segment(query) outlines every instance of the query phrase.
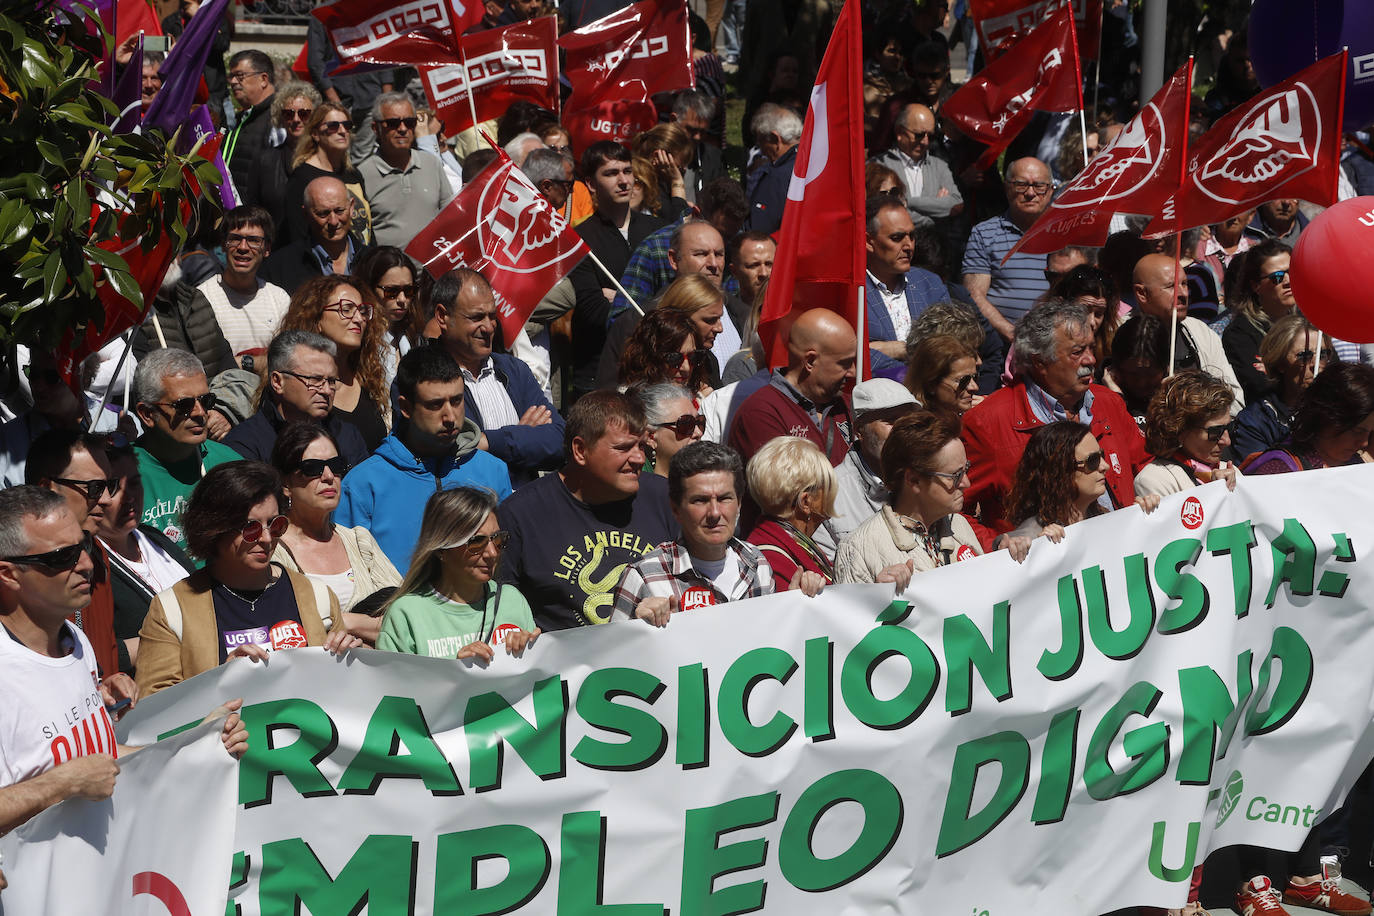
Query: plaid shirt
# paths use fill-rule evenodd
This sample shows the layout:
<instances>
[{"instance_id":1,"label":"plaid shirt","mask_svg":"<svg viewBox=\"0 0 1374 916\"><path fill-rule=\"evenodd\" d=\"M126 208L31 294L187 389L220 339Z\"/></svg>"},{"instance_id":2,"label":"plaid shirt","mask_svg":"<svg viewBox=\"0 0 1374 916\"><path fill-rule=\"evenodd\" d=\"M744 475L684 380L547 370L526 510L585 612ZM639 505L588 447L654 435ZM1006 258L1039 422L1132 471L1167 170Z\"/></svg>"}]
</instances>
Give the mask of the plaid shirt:
<instances>
[{"instance_id":1,"label":"plaid shirt","mask_svg":"<svg viewBox=\"0 0 1374 916\"><path fill-rule=\"evenodd\" d=\"M648 235L634 252L620 280L623 287L641 308L676 278L676 272L669 263L668 252L672 235L682 223L672 223ZM610 308L607 326L624 312L631 309L631 305L621 293L617 292ZM725 292L738 294L738 283L732 274L726 271L722 287Z\"/></svg>"},{"instance_id":2,"label":"plaid shirt","mask_svg":"<svg viewBox=\"0 0 1374 916\"><path fill-rule=\"evenodd\" d=\"M635 610L641 601L650 597L668 597L674 600L674 611L683 610L681 597L691 589L704 589L710 593L714 603L723 603L774 593L772 569L756 547L734 537L729 544L739 558L739 577L733 594L726 595L696 570L681 539L664 543L627 567L614 593L613 615L635 620Z\"/></svg>"}]
</instances>

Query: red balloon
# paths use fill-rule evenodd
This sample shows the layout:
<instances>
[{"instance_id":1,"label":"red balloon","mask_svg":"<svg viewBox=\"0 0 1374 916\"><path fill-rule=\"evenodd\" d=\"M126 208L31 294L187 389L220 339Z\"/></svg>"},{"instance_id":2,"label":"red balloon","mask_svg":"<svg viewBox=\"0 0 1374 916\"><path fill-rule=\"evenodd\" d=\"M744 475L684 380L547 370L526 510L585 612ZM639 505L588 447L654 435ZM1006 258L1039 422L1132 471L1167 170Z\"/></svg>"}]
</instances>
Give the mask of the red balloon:
<instances>
[{"instance_id":1,"label":"red balloon","mask_svg":"<svg viewBox=\"0 0 1374 916\"><path fill-rule=\"evenodd\" d=\"M1374 260L1369 253L1374 252L1374 195L1340 201L1314 218L1302 232L1292 254L1289 280L1298 306L1313 324L1331 337L1357 343L1374 343Z\"/></svg>"}]
</instances>

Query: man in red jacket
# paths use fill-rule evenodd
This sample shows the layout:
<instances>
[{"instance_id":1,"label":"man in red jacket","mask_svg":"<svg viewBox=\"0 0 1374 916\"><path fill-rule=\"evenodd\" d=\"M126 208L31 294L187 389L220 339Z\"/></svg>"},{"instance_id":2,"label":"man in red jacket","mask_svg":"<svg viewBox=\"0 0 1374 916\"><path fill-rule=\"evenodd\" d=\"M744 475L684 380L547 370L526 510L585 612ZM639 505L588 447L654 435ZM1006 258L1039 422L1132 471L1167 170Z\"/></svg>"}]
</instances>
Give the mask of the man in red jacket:
<instances>
[{"instance_id":1,"label":"man in red jacket","mask_svg":"<svg viewBox=\"0 0 1374 916\"><path fill-rule=\"evenodd\" d=\"M1141 434L1121 396L1092 382L1094 365L1093 336L1086 308L1060 300L1050 300L1036 307L1017 324L1014 342L1014 361L1018 378L1012 386L996 391L964 416L963 439L969 460L971 485L965 495L966 505L978 507L982 522L996 534L1010 530L1023 520L1004 518L1004 503L1029 436L1038 427L1059 420L1075 420L1089 425L1105 456L1108 491L1104 498L1114 507L1129 505L1134 501L1134 473L1149 460Z\"/></svg>"}]
</instances>

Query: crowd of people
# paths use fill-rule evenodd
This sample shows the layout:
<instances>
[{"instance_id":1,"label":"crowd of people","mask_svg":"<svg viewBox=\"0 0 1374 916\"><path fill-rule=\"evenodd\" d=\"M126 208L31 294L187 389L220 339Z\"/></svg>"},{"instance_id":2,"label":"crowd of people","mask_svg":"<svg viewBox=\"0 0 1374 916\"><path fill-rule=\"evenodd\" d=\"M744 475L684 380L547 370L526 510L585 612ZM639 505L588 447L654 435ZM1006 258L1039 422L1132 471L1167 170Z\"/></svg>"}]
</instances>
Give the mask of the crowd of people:
<instances>
[{"instance_id":1,"label":"crowd of people","mask_svg":"<svg viewBox=\"0 0 1374 916\"><path fill-rule=\"evenodd\" d=\"M976 169L977 149L940 115L951 86L951 41L977 42L940 0L865 1L865 173L863 339L844 316L797 301L782 353L766 354L758 324L773 264L808 93L838 3L729 0L692 19L698 86L657 100L662 122L627 145L605 140L577 150L555 113L519 102L486 128L595 254L545 296L515 339L504 339L489 278L467 267L431 278L402 248L497 155L472 130L449 138L404 70L328 76L328 37L312 23L307 83L258 50L236 52L219 71L235 114L223 148L242 204L200 224L138 327L83 366L80 392L64 385L53 353L21 353L0 435L0 679L17 702L0 714L0 829L64 797L109 795L118 766L110 715L214 666L294 647L400 652L479 663L524 652L541 633L585 625L670 627L674 614L792 589L800 609L832 583L883 583L902 592L922 573L994 551L1054 550L1069 525L1116 510L1152 512L1162 497L1206 482L1367 462L1374 420L1374 352L1325 336L1302 316L1288 282L1291 246L1307 221L1297 201L1278 199L1229 221L1153 242L1124 214L1104 248L1006 254L1084 163L1076 118L1039 115L998 169ZM1335 880L1345 824L1333 814L1290 864L1285 900L1340 913L1370 913ZM1216 64L1215 88L1194 107L1199 129L1257 89L1237 34ZM1088 153L1110 143L1134 109L1134 70L1106 67ZM1242 914L1283 913L1279 891L1255 871L1236 897ZM746 101L745 149L724 150L726 93ZM539 2L489 0L483 29L542 13ZM1132 48L1129 5L1111 2L1104 41ZM577 28L621 4L564 4L559 27ZM67 708L95 715L94 729L56 728ZM241 754L244 733L226 707L225 746Z\"/></svg>"}]
</instances>

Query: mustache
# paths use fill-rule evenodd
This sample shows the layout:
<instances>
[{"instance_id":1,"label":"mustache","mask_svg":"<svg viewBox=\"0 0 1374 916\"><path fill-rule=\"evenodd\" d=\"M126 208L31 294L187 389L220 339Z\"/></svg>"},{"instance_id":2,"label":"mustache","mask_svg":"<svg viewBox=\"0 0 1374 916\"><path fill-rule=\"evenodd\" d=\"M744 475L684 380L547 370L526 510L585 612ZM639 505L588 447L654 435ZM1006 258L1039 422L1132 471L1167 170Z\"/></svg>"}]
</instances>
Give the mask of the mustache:
<instances>
[{"instance_id":1,"label":"mustache","mask_svg":"<svg viewBox=\"0 0 1374 916\"><path fill-rule=\"evenodd\" d=\"M1094 373L1094 367L1088 366L1081 366L1077 369L1076 376L1079 379L1092 377Z\"/></svg>"}]
</instances>

